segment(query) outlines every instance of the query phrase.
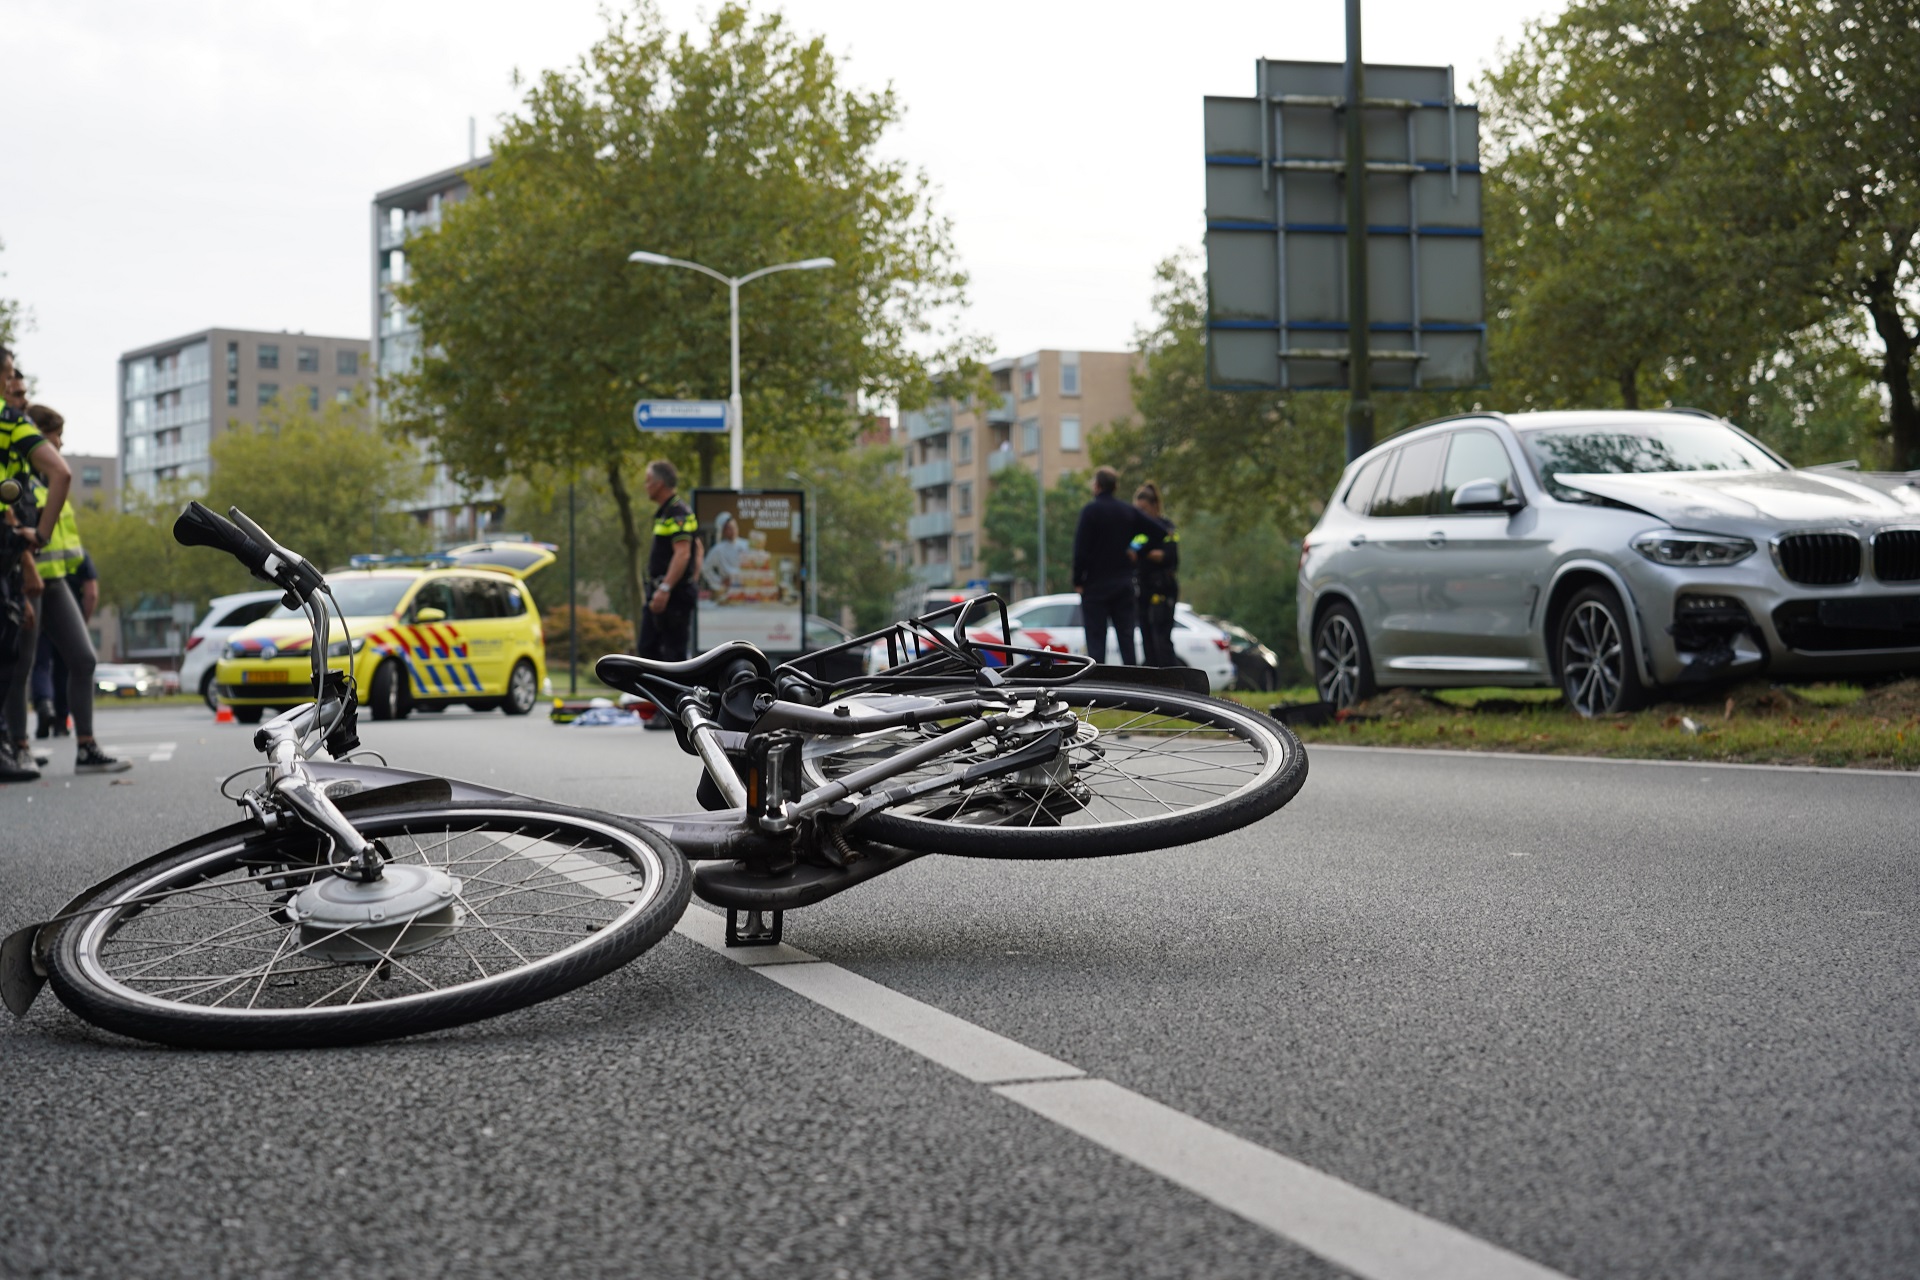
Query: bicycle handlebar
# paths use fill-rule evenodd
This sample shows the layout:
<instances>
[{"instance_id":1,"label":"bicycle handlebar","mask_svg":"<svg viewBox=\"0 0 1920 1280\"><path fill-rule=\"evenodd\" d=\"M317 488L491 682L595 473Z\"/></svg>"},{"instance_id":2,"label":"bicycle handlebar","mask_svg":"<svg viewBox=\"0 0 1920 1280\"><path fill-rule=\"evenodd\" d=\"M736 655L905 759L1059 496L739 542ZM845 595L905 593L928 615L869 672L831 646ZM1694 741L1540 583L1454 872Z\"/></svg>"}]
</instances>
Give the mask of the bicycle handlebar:
<instances>
[{"instance_id":1,"label":"bicycle handlebar","mask_svg":"<svg viewBox=\"0 0 1920 1280\"><path fill-rule=\"evenodd\" d=\"M267 569L267 561L271 554L269 546L264 546L232 522L196 501L190 501L177 518L173 528L173 537L182 546L204 546L227 552L240 561L255 576L267 581L274 581Z\"/></svg>"}]
</instances>

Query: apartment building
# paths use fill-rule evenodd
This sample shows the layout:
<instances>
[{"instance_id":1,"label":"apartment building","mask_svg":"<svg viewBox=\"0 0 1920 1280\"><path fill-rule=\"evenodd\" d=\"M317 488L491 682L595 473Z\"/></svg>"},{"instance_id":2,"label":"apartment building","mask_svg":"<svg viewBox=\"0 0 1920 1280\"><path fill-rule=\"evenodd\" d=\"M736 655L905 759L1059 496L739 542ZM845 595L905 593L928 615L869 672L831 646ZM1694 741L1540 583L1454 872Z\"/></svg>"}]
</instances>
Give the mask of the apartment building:
<instances>
[{"instance_id":1,"label":"apartment building","mask_svg":"<svg viewBox=\"0 0 1920 1280\"><path fill-rule=\"evenodd\" d=\"M376 193L371 207L373 363L382 378L411 370L422 350L419 327L396 298L393 289L407 279L407 244L410 239L438 230L444 211L470 194L469 176L491 163L490 155ZM408 512L444 543L480 538L495 530L502 510L501 495L490 485L471 490L456 483L444 466L438 466Z\"/></svg>"},{"instance_id":2,"label":"apartment building","mask_svg":"<svg viewBox=\"0 0 1920 1280\"><path fill-rule=\"evenodd\" d=\"M300 397L315 411L326 401L351 401L367 383L369 346L365 339L215 328L153 344L124 353L118 361L119 411L119 472L122 495L147 495L161 480L184 479L205 482L211 470L210 444L234 422L253 424L260 408L284 397Z\"/></svg>"},{"instance_id":3,"label":"apartment building","mask_svg":"<svg viewBox=\"0 0 1920 1280\"><path fill-rule=\"evenodd\" d=\"M914 508L900 554L921 588L1013 587L1009 579L992 580L984 569L984 509L995 478L1013 466L1036 473L1044 490L1065 473L1090 471L1087 439L1093 430L1133 416L1131 376L1138 358L1134 353L1048 350L996 361L990 367L995 398L984 404L943 401L903 415L901 429ZM1071 548L1049 549L1050 556L1068 557Z\"/></svg>"}]
</instances>

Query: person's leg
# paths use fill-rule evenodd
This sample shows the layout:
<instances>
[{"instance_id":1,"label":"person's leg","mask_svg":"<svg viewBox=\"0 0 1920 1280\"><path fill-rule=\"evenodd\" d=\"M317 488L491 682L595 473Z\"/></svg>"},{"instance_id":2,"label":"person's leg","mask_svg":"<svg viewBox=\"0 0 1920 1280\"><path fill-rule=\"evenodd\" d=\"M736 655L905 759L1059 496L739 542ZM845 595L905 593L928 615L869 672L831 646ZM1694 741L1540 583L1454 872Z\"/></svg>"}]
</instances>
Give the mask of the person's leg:
<instances>
[{"instance_id":1,"label":"person's leg","mask_svg":"<svg viewBox=\"0 0 1920 1280\"><path fill-rule=\"evenodd\" d=\"M69 668L63 654L56 648L52 651L51 674L51 698L53 727L52 732L55 737L67 736L71 709L69 690Z\"/></svg>"},{"instance_id":2,"label":"person's leg","mask_svg":"<svg viewBox=\"0 0 1920 1280\"><path fill-rule=\"evenodd\" d=\"M28 692L43 619L44 593L40 601L35 602L34 621L23 629L17 656L5 689L4 724L7 741L15 746L28 748L26 759L31 761L26 719Z\"/></svg>"},{"instance_id":3,"label":"person's leg","mask_svg":"<svg viewBox=\"0 0 1920 1280\"><path fill-rule=\"evenodd\" d=\"M684 661L689 655L692 615L691 611L678 611L670 608L661 617L663 637L662 647L666 661Z\"/></svg>"},{"instance_id":4,"label":"person's leg","mask_svg":"<svg viewBox=\"0 0 1920 1280\"><path fill-rule=\"evenodd\" d=\"M66 663L68 671L67 690L75 737L82 746L93 741L92 715L96 658L79 604L72 593L61 584L50 584L43 597L45 617L41 627Z\"/></svg>"},{"instance_id":5,"label":"person's leg","mask_svg":"<svg viewBox=\"0 0 1920 1280\"><path fill-rule=\"evenodd\" d=\"M1087 654L1097 663L1104 663L1106 659L1106 633L1109 620L1105 597L1090 590L1080 598L1084 635Z\"/></svg>"},{"instance_id":6,"label":"person's leg","mask_svg":"<svg viewBox=\"0 0 1920 1280\"><path fill-rule=\"evenodd\" d=\"M1124 588L1116 591L1107 599L1106 608L1111 616L1118 643L1120 662L1125 665L1138 665L1135 641L1136 619L1134 590L1130 583Z\"/></svg>"}]
</instances>

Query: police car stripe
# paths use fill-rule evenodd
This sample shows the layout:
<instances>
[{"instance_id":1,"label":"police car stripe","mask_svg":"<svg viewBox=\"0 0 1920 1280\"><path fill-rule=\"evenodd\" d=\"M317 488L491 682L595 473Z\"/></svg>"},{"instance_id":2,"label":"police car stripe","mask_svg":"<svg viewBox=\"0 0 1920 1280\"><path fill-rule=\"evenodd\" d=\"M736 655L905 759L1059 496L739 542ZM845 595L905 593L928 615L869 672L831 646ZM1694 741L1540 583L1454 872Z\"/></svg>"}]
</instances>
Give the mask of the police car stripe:
<instances>
[{"instance_id":1,"label":"police car stripe","mask_svg":"<svg viewBox=\"0 0 1920 1280\"><path fill-rule=\"evenodd\" d=\"M481 682L474 669L470 663L466 663L465 669L475 691L481 690Z\"/></svg>"}]
</instances>

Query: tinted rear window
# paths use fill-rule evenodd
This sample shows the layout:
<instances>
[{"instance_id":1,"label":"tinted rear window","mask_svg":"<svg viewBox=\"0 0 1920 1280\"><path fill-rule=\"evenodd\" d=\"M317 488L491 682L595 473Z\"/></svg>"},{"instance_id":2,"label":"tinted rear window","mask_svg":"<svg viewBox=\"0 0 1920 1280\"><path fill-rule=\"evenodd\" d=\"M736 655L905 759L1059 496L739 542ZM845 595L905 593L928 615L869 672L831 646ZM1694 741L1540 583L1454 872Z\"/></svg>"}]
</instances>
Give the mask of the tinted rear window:
<instances>
[{"instance_id":1,"label":"tinted rear window","mask_svg":"<svg viewBox=\"0 0 1920 1280\"><path fill-rule=\"evenodd\" d=\"M1430 510L1440 475L1440 463L1448 438L1442 435L1413 442L1398 450L1399 461L1391 477L1371 505L1370 514L1374 516L1399 517L1426 515Z\"/></svg>"}]
</instances>

